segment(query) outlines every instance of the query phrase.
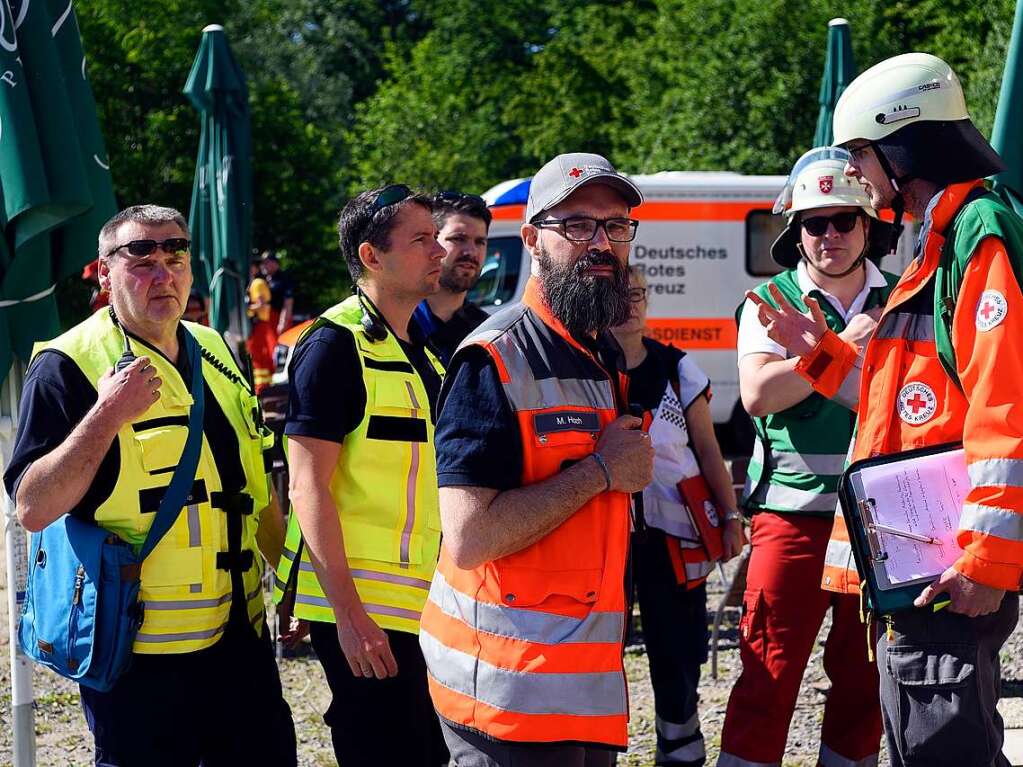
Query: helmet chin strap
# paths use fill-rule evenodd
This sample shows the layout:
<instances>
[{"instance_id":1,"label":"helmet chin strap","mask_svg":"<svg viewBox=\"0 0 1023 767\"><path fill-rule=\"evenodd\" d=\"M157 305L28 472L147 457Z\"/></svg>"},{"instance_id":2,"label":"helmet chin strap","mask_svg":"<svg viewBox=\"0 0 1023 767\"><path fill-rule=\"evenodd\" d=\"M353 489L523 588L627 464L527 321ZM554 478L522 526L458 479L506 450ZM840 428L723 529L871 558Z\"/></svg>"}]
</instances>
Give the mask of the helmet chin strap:
<instances>
[{"instance_id":1,"label":"helmet chin strap","mask_svg":"<svg viewBox=\"0 0 1023 767\"><path fill-rule=\"evenodd\" d=\"M905 199L900 185L913 177L906 175L898 177L895 173L882 148L872 141L872 146L879 163L895 193L891 205L894 215L892 233L888 248L888 255L894 254L897 249L898 241L902 231L902 221L905 210Z\"/></svg>"},{"instance_id":2,"label":"helmet chin strap","mask_svg":"<svg viewBox=\"0 0 1023 767\"><path fill-rule=\"evenodd\" d=\"M846 276L852 273L862 266L865 260L867 251L869 248L869 241L866 241L863 250L859 256L849 268L839 273L832 273L825 270L813 263L808 257L803 247L802 243L797 243L796 248L802 258L808 266L830 278L838 279Z\"/></svg>"}]
</instances>

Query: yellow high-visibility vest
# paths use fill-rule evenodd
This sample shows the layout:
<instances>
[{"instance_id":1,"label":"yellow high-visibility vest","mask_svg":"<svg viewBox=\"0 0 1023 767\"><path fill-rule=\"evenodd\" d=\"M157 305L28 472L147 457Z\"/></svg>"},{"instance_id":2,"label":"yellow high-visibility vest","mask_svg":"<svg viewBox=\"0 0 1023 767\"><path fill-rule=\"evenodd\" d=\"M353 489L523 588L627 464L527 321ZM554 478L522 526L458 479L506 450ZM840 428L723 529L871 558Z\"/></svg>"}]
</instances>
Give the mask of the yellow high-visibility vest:
<instances>
[{"instance_id":1,"label":"yellow high-visibility vest","mask_svg":"<svg viewBox=\"0 0 1023 767\"><path fill-rule=\"evenodd\" d=\"M229 350L217 332L198 323L182 323L203 349L202 373L207 386L231 426L231 445L212 445L205 433L195 480L185 505L172 527L142 564L141 597L145 616L132 650L142 654L186 653L214 645L226 627L232 600L231 572L222 568L229 563L228 514L241 513L240 559L248 563L242 575L249 618L259 631L264 623L260 581L264 565L255 541L260 513L269 503L269 483L262 452L273 445L273 436L257 423L257 400L249 390ZM130 342L135 356L148 356L162 382L159 399L140 417L122 426L116 437L120 465L114 489L95 511L95 522L133 545L142 546L184 447L192 396L175 365L156 349L132 337ZM123 354L124 337L107 310L100 311L54 340L35 345L33 357L44 350L57 350L71 359L94 386ZM237 492L225 492L220 475L230 466L235 476L244 475L244 486Z\"/></svg>"},{"instance_id":2,"label":"yellow high-visibility vest","mask_svg":"<svg viewBox=\"0 0 1023 767\"><path fill-rule=\"evenodd\" d=\"M309 330L330 323L348 329L354 336L367 398L365 413L355 430L346 436L329 488L338 511L348 563L360 598L368 614L380 628L419 633L419 621L439 555L440 524L433 425L426 388L392 332L381 341L370 340L361 324L362 308L356 295L326 311ZM294 615L299 618L332 623L335 616L313 569L306 547L302 545L297 516L292 512L275 588L275 601L280 601L300 549L301 559L296 579ZM443 365L427 351L431 363L443 376Z\"/></svg>"}]
</instances>

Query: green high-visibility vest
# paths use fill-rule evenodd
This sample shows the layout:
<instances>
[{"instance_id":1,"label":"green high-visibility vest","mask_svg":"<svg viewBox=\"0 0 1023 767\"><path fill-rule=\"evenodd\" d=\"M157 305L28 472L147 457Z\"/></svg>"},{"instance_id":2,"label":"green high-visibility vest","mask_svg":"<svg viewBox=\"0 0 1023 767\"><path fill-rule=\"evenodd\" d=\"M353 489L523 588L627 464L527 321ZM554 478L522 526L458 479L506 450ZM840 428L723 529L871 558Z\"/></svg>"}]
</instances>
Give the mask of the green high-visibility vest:
<instances>
[{"instance_id":1,"label":"green high-visibility vest","mask_svg":"<svg viewBox=\"0 0 1023 767\"><path fill-rule=\"evenodd\" d=\"M326 311L301 338L300 345L313 329L329 323L345 328L354 335L361 370L350 373L362 376L368 397L362 421L345 438L329 490L338 510L349 568L361 601L369 616L382 628L416 633L439 555L441 537L433 425L427 390L392 332L378 342L370 338L362 324L363 310L356 295ZM275 586L274 601L281 602L286 585L291 583L296 560L301 561L295 578L295 617L329 623L335 621L333 610L316 575L300 531L297 515L292 511ZM444 371L441 363L430 352L426 353L440 376Z\"/></svg>"},{"instance_id":2,"label":"green high-visibility vest","mask_svg":"<svg viewBox=\"0 0 1023 767\"><path fill-rule=\"evenodd\" d=\"M782 411L763 417L752 417L757 437L748 469L742 502L745 508L753 512L762 510L824 516L834 515L837 504L837 487L855 427L856 413L838 402L813 393L802 401ZM795 268L781 273L755 289L756 294L776 307L768 289L769 283L777 286L786 300L802 311L809 311L803 302ZM818 289L809 293L817 300L831 329L839 333L846 327L845 320ZM869 290L864 311L884 305L898 278L883 271L887 285ZM741 317L743 305L739 306L737 317Z\"/></svg>"}]
</instances>

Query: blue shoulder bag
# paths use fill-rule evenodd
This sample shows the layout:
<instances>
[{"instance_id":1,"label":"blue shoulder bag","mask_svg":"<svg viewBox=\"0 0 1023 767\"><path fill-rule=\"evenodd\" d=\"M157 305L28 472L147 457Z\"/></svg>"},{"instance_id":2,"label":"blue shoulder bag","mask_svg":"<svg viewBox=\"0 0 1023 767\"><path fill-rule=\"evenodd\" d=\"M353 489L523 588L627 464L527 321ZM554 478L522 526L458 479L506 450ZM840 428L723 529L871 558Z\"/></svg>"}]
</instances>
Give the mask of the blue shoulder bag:
<instances>
[{"instance_id":1,"label":"blue shoulder bag","mask_svg":"<svg viewBox=\"0 0 1023 767\"><path fill-rule=\"evenodd\" d=\"M188 331L183 338L191 363L193 404L189 413L188 431L182 455L139 553L115 534L67 514L32 536L26 594L17 634L24 652L33 660L78 683L100 691L109 690L130 664L134 639L142 623L144 606L139 600L141 565L177 519L193 484L202 444L204 404L204 392L200 347Z\"/></svg>"}]
</instances>

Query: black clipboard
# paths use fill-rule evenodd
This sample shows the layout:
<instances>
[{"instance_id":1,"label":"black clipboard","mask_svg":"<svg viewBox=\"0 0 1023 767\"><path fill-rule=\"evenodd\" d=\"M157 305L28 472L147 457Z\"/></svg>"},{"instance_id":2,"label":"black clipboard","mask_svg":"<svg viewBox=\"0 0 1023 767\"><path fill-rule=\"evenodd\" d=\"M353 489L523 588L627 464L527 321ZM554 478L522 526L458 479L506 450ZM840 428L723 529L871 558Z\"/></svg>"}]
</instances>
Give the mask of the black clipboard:
<instances>
[{"instance_id":1,"label":"black clipboard","mask_svg":"<svg viewBox=\"0 0 1023 767\"><path fill-rule=\"evenodd\" d=\"M875 614L883 615L911 608L915 599L938 576L929 576L893 585L887 578L885 566L888 556L877 534L871 527L874 517L874 499L866 497L860 477L862 469L886 464L910 461L916 458L954 452L963 448L962 443L948 443L940 445L855 461L846 470L840 479L838 491L840 504L849 534L852 551L867 605Z\"/></svg>"}]
</instances>

